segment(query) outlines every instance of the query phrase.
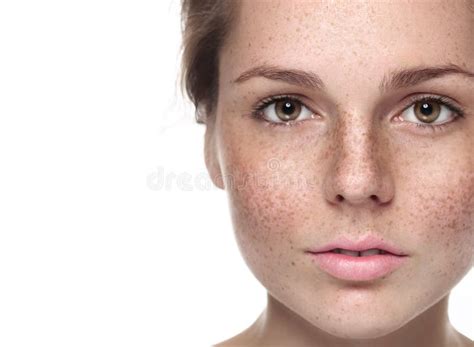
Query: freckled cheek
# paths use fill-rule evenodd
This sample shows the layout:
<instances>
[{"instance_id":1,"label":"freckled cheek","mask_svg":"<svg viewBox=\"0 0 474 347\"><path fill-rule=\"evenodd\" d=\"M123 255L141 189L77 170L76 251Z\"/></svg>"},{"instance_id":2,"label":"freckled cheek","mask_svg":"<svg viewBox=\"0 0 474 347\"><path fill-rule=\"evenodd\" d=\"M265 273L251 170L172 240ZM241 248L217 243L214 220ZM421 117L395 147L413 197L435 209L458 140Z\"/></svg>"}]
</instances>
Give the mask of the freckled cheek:
<instances>
[{"instance_id":1,"label":"freckled cheek","mask_svg":"<svg viewBox=\"0 0 474 347\"><path fill-rule=\"evenodd\" d=\"M253 237L268 240L269 236L282 235L287 235L298 230L303 218L311 207L310 200L315 200L314 192L318 187L314 177L319 177L309 162L307 153L302 153L301 148L296 148L282 140L265 139L257 143L254 138L253 145L245 142L240 138L240 146L226 147L223 163L225 168L224 177L226 181L226 188L237 233L249 234ZM228 134L226 141L237 141L232 134Z\"/></svg>"},{"instance_id":2,"label":"freckled cheek","mask_svg":"<svg viewBox=\"0 0 474 347\"><path fill-rule=\"evenodd\" d=\"M232 214L232 220L237 243L244 260L259 281L267 288L275 288L285 285L295 264L293 260L296 249L296 237L301 221L298 210L304 207L294 201L295 195L288 188L265 186L246 185L246 188L228 191Z\"/></svg>"},{"instance_id":3,"label":"freckled cheek","mask_svg":"<svg viewBox=\"0 0 474 347\"><path fill-rule=\"evenodd\" d=\"M238 171L234 169L232 176L234 180L232 186L227 191L230 202L233 226L239 246L246 260L256 266L260 266L267 261L271 263L278 259L285 258L285 254L291 252L297 233L302 229L303 217L312 204L307 199L312 197L307 190L307 173L293 166L282 168L280 163L263 160L265 165L261 165L243 168ZM288 159L284 162L288 165Z\"/></svg>"},{"instance_id":4,"label":"freckled cheek","mask_svg":"<svg viewBox=\"0 0 474 347\"><path fill-rule=\"evenodd\" d=\"M240 216L240 220L246 223L245 232L257 234L286 234L297 228L300 215L304 212L306 195L304 184L296 181L296 177L292 178L279 171L272 172L270 170L267 172L240 177L228 192L232 207Z\"/></svg>"},{"instance_id":5,"label":"freckled cheek","mask_svg":"<svg viewBox=\"0 0 474 347\"><path fill-rule=\"evenodd\" d=\"M438 267L450 268L454 277L456 272L467 268L471 268L473 264L474 240L474 174L461 180L451 177L449 185L441 186L431 194L418 201L419 205L410 219L414 221L413 226L413 231L420 238L419 242L426 255L431 254L430 258L436 263ZM433 258L433 254L438 255Z\"/></svg>"}]
</instances>

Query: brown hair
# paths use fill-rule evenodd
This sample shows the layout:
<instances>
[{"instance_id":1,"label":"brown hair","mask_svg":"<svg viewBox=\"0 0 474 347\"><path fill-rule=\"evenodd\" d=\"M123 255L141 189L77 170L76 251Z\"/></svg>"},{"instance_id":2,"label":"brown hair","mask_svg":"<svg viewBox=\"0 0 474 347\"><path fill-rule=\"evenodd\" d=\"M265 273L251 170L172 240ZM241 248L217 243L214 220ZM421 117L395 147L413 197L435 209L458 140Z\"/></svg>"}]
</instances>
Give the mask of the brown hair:
<instances>
[{"instance_id":1,"label":"brown hair","mask_svg":"<svg viewBox=\"0 0 474 347\"><path fill-rule=\"evenodd\" d=\"M196 108L196 122L204 123L202 116L208 116L214 112L218 95L218 79L219 53L228 34L233 19L234 7L238 0L182 0L181 6L182 33L183 39L182 43L181 80L181 86Z\"/></svg>"}]
</instances>

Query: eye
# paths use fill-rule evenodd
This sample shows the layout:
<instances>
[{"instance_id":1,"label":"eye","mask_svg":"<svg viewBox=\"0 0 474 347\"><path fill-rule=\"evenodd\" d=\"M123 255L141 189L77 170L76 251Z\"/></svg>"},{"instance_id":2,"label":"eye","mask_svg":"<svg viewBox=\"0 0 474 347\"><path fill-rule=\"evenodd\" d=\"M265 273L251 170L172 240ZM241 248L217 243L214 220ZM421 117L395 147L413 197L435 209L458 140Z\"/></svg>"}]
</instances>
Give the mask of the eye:
<instances>
[{"instance_id":1,"label":"eye","mask_svg":"<svg viewBox=\"0 0 474 347\"><path fill-rule=\"evenodd\" d=\"M300 101L294 97L284 96L282 97L272 97L262 101L261 105L258 105L255 111L255 115L271 123L278 123L278 125L289 125L293 123L301 121L301 120L314 118L314 113L310 110Z\"/></svg>"},{"instance_id":2,"label":"eye","mask_svg":"<svg viewBox=\"0 0 474 347\"><path fill-rule=\"evenodd\" d=\"M415 99L411 106L404 110L401 115L402 119L416 124L420 126L427 126L434 127L443 125L450 122L459 116L462 116L462 110L453 105L447 100L441 97L425 97L421 98Z\"/></svg>"}]
</instances>

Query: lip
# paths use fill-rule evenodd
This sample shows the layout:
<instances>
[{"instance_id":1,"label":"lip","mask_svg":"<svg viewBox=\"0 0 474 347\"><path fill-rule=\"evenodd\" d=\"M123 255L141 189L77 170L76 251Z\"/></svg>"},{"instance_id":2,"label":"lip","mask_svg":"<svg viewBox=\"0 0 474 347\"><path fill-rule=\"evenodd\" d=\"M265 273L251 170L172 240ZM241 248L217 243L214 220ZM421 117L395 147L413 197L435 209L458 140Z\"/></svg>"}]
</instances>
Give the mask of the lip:
<instances>
[{"instance_id":1,"label":"lip","mask_svg":"<svg viewBox=\"0 0 474 347\"><path fill-rule=\"evenodd\" d=\"M375 255L360 257L355 257L347 255L328 252L324 253L310 253L310 255L314 261L324 271L330 275L339 279L351 281L368 281L377 279L386 275L394 271L399 267L407 260L407 256L383 255Z\"/></svg>"},{"instance_id":2,"label":"lip","mask_svg":"<svg viewBox=\"0 0 474 347\"><path fill-rule=\"evenodd\" d=\"M330 243L318 248L313 248L308 251L314 253L318 253L327 252L333 249L338 248L355 251L362 251L375 248L381 249L394 255L400 256L404 256L408 255L396 246L391 243L386 241L379 237L373 235L369 235L364 238L358 241L353 241L345 237L341 237Z\"/></svg>"},{"instance_id":3,"label":"lip","mask_svg":"<svg viewBox=\"0 0 474 347\"><path fill-rule=\"evenodd\" d=\"M352 281L371 281L387 275L391 273L404 264L408 260L408 255L395 246L375 236L369 236L357 242L352 241L344 237L322 247L312 249L307 252L314 262L318 265L321 270L338 279ZM354 251L362 251L374 248L381 249L389 253L381 255L372 255L359 257L329 252L335 248L341 248Z\"/></svg>"}]
</instances>

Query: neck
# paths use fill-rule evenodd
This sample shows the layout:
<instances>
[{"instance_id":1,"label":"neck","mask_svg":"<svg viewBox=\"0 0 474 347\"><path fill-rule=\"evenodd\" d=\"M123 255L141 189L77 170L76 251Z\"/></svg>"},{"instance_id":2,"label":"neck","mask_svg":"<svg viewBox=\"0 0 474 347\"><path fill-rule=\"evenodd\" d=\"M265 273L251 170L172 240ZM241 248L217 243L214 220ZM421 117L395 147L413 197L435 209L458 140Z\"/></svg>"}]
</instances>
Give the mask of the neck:
<instances>
[{"instance_id":1,"label":"neck","mask_svg":"<svg viewBox=\"0 0 474 347\"><path fill-rule=\"evenodd\" d=\"M265 346L320 347L375 347L381 346L388 347L411 346L449 347L458 346L460 341L457 333L451 325L448 318L448 295L424 312L396 331L382 337L371 339L362 339L351 340L331 335L311 324L287 308L269 294L268 295L267 307L251 328L252 334L259 345Z\"/></svg>"}]
</instances>

